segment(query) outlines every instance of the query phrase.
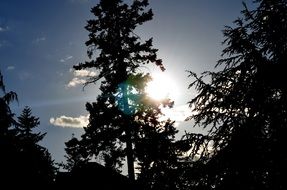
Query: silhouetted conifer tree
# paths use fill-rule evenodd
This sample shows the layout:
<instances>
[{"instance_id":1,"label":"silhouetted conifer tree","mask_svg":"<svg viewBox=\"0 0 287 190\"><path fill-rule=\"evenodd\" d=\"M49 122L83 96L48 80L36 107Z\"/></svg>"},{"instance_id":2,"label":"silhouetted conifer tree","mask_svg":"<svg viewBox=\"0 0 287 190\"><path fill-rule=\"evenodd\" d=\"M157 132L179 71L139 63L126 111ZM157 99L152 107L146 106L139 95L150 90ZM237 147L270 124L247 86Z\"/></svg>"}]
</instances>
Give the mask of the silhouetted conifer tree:
<instances>
[{"instance_id":1,"label":"silhouetted conifer tree","mask_svg":"<svg viewBox=\"0 0 287 190\"><path fill-rule=\"evenodd\" d=\"M17 169L15 165L17 156L17 149L18 141L16 137L15 125L18 123L13 119L15 114L11 111L10 107L10 103L15 100L17 100L17 95L15 92L11 91L7 93L6 91L2 74L0 73L0 88L1 92L0 101L0 150L1 154L0 159L0 165L1 179L2 185L7 184L12 180L17 170Z\"/></svg>"},{"instance_id":2,"label":"silhouetted conifer tree","mask_svg":"<svg viewBox=\"0 0 287 190\"><path fill-rule=\"evenodd\" d=\"M37 133L33 133L32 130L39 125L39 119L31 115L31 109L27 107L23 110L22 114L18 118L18 122L14 118L15 114L11 110L9 105L13 100L17 100L17 94L13 92L6 93L2 75L0 74L0 88L4 94L0 98L0 150L1 154L0 159L1 185L6 188L27 187L35 187L39 184L45 185L52 184L54 179L55 169L50 155L47 149L39 145L38 142L42 140L45 134Z\"/></svg>"},{"instance_id":3,"label":"silhouetted conifer tree","mask_svg":"<svg viewBox=\"0 0 287 190\"><path fill-rule=\"evenodd\" d=\"M44 137L46 133L37 132L39 133L34 133L35 128L39 126L40 122L38 118L32 115L31 109L29 107L25 107L22 112L22 113L18 118L18 124L16 127L17 137L19 141L18 150L19 148L19 155L18 159L19 167L19 172L23 173L21 177L23 182L29 185L35 183L48 184L52 184L56 170L52 159L50 154L47 149L38 144Z\"/></svg>"},{"instance_id":4,"label":"silhouetted conifer tree","mask_svg":"<svg viewBox=\"0 0 287 190\"><path fill-rule=\"evenodd\" d=\"M193 142L197 144L194 153L202 154L198 162L192 162L192 167L186 176L190 177L194 189L238 189L242 190L253 189L287 189L285 174L287 169L287 154L286 150L287 137L287 78L285 73L286 69L287 47L287 0L255 0L257 8L250 11L244 3L243 17L236 20L233 27L226 27L224 33L226 46L223 51L222 58L218 62L217 67L223 69L216 72L205 72L203 76L197 77L194 73L190 74L197 79L190 85L196 87L198 94L190 103L194 106L195 115L192 117L197 125L208 128L209 134L201 137ZM211 79L207 84L204 80L204 75ZM192 133L189 139L196 139Z\"/></svg>"},{"instance_id":5,"label":"silhouetted conifer tree","mask_svg":"<svg viewBox=\"0 0 287 190\"><path fill-rule=\"evenodd\" d=\"M74 168L73 167L81 165L86 163L90 160L89 157L89 152L86 150L89 148L82 148L85 147L80 140L73 136L68 142L65 142L65 149L66 153L65 157L67 160L68 161L64 164L62 164L62 167L67 170L70 171Z\"/></svg>"},{"instance_id":6,"label":"silhouetted conifer tree","mask_svg":"<svg viewBox=\"0 0 287 190\"><path fill-rule=\"evenodd\" d=\"M5 87L3 77L0 71L0 89L2 93L2 95L0 98L0 115L1 113L0 124L1 128L0 129L0 135L7 135L9 129L16 123L14 119L13 120L14 115L11 110L9 105L12 101L16 100L17 102L17 95L15 92L11 91L7 93Z\"/></svg>"},{"instance_id":7,"label":"silhouetted conifer tree","mask_svg":"<svg viewBox=\"0 0 287 190\"><path fill-rule=\"evenodd\" d=\"M138 173L138 181L147 189L161 190L162 189L168 190L169 189L178 189L176 184L177 180L178 164L178 158L181 154L177 145L178 142L175 139L175 135L177 131L174 126L174 123L170 121L160 122L156 119L153 121L146 121L147 117L143 117L143 121L141 121L141 127L139 130L138 137L136 138L135 149L135 154L137 158L138 162L137 163L139 172ZM149 119L155 119L152 115Z\"/></svg>"},{"instance_id":8,"label":"silhouetted conifer tree","mask_svg":"<svg viewBox=\"0 0 287 190\"><path fill-rule=\"evenodd\" d=\"M143 64L154 63L164 72L164 68L162 62L156 55L157 49L152 49L152 38L146 41L142 41L139 36L135 34L136 27L151 19L153 15L152 10L144 11L148 4L148 0L135 0L130 6L124 3L120 0L101 0L98 5L91 9L97 19L89 20L86 29L90 32L89 39L86 43L88 47L88 55L91 60L74 66L75 70L88 69L96 69L99 74L88 79L86 84L98 82L102 78L100 87L101 93L98 97L96 102L86 104L86 109L90 112L89 124L85 129L85 131L80 140L73 138L66 144L66 148L69 166L96 158L104 161L105 165L116 169L122 166L124 158L127 157L128 172L130 179L134 180L134 162L138 161L142 179L144 176L143 171L151 171L151 168L158 168L164 174L163 168L169 165L164 166L164 160L170 159L165 157L170 149L172 143L176 132L170 121L164 122L157 121L161 114L159 105L171 106L171 101L161 102L153 101L145 94L145 87L147 83L151 78L149 74L138 73L138 70ZM148 150L147 146L154 146L154 150ZM153 176L148 179L155 182L156 177ZM163 156L160 162L158 156ZM158 155L160 151L164 155ZM151 163L154 166L146 166ZM143 146L147 151L141 149Z\"/></svg>"}]
</instances>

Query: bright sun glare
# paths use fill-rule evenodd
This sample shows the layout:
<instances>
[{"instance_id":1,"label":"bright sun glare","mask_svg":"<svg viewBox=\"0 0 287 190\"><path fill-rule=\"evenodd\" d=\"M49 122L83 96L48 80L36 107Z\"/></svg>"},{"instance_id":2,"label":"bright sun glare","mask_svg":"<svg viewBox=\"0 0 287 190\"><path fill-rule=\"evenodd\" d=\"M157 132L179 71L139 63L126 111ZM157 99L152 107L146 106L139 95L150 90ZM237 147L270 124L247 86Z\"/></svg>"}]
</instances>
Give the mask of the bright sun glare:
<instances>
[{"instance_id":1,"label":"bright sun glare","mask_svg":"<svg viewBox=\"0 0 287 190\"><path fill-rule=\"evenodd\" d=\"M177 88L173 80L165 73L156 73L152 74L152 80L147 84L146 91L148 95L149 96L154 99L157 100L162 100L166 98L171 98L169 99L175 100L178 92Z\"/></svg>"}]
</instances>

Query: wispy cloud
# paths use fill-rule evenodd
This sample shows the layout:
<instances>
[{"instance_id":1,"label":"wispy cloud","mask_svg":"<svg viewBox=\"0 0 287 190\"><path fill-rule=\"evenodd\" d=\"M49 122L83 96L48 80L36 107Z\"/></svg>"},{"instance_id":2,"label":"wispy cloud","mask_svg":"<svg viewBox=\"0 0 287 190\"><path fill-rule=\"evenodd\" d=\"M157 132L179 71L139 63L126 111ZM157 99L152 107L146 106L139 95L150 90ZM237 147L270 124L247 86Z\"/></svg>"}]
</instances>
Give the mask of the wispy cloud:
<instances>
[{"instance_id":1,"label":"wispy cloud","mask_svg":"<svg viewBox=\"0 0 287 190\"><path fill-rule=\"evenodd\" d=\"M67 55L67 56L59 60L61 63L64 63L69 60L73 58L73 56L69 55Z\"/></svg>"},{"instance_id":2,"label":"wispy cloud","mask_svg":"<svg viewBox=\"0 0 287 190\"><path fill-rule=\"evenodd\" d=\"M71 72L73 73L73 77L66 86L66 87L71 88L69 87L74 87L78 85L86 83L86 79L83 79L87 77L92 77L96 76L96 72L88 70L74 70L70 69L70 73Z\"/></svg>"},{"instance_id":3,"label":"wispy cloud","mask_svg":"<svg viewBox=\"0 0 287 190\"><path fill-rule=\"evenodd\" d=\"M92 77L96 76L96 72L87 70L74 70L73 73L75 77Z\"/></svg>"},{"instance_id":4,"label":"wispy cloud","mask_svg":"<svg viewBox=\"0 0 287 190\"><path fill-rule=\"evenodd\" d=\"M56 118L52 117L51 117L49 121L50 123L51 124L55 126L63 127L78 128L82 128L88 125L89 117L89 115L85 116L73 117L69 117L64 115Z\"/></svg>"},{"instance_id":5,"label":"wispy cloud","mask_svg":"<svg viewBox=\"0 0 287 190\"><path fill-rule=\"evenodd\" d=\"M11 65L6 68L8 70L14 70L15 68L15 66Z\"/></svg>"},{"instance_id":6,"label":"wispy cloud","mask_svg":"<svg viewBox=\"0 0 287 190\"><path fill-rule=\"evenodd\" d=\"M0 32L4 32L9 30L9 27L7 26L0 26Z\"/></svg>"},{"instance_id":7,"label":"wispy cloud","mask_svg":"<svg viewBox=\"0 0 287 190\"><path fill-rule=\"evenodd\" d=\"M74 78L70 81L69 82L67 85L68 88L77 86L77 85L86 83L86 80L78 78L79 77L76 77Z\"/></svg>"}]
</instances>

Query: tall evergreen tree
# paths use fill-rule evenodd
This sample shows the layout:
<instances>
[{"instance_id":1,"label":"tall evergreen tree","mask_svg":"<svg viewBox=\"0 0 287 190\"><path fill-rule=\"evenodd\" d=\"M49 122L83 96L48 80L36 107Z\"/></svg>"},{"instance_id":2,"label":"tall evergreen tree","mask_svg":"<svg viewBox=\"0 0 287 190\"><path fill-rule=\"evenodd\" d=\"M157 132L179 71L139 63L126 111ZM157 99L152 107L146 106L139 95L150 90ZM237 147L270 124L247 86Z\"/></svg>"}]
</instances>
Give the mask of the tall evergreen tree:
<instances>
[{"instance_id":1,"label":"tall evergreen tree","mask_svg":"<svg viewBox=\"0 0 287 190\"><path fill-rule=\"evenodd\" d=\"M18 150L19 148L19 155L18 159L19 169L19 173L22 173L21 179L25 184L30 185L36 182L43 184L52 184L53 182L56 169L50 154L47 149L38 144L44 137L45 133L38 132L37 134L32 131L38 127L40 123L39 118L33 116L30 107L25 107L22 112L22 113L18 118L18 124L16 128L17 133L17 137L19 141Z\"/></svg>"},{"instance_id":2,"label":"tall evergreen tree","mask_svg":"<svg viewBox=\"0 0 287 190\"><path fill-rule=\"evenodd\" d=\"M287 0L255 0L257 8L250 11L244 3L243 17L235 20L234 27L226 27L224 33L226 46L223 51L222 58L218 62L217 67L223 69L217 72L207 72L203 74L209 77L211 82L205 83L203 76L198 77L193 73L190 74L196 78L194 84L199 94L190 102L194 107L195 114L193 118L196 124L208 128L210 133L197 141L197 147L202 146L206 148L194 149L196 153L201 153L201 159L193 164L194 170L189 173L193 177L192 184L200 189L286 189L285 174L287 167L287 154L285 150L287 127L287 79L285 74L287 53ZM194 138L195 134L190 136Z\"/></svg>"},{"instance_id":3,"label":"tall evergreen tree","mask_svg":"<svg viewBox=\"0 0 287 190\"><path fill-rule=\"evenodd\" d=\"M17 126L18 133L18 137L24 141L26 141L29 143L36 144L40 141L42 140L45 135L46 134L36 133L38 134L33 133L33 130L40 125L40 123L39 118L36 117L32 115L31 107L30 109L27 105L23 110L21 114L18 118L18 122L19 124Z\"/></svg>"},{"instance_id":4,"label":"tall evergreen tree","mask_svg":"<svg viewBox=\"0 0 287 190\"><path fill-rule=\"evenodd\" d=\"M35 187L39 184L45 185L52 184L54 178L55 168L48 150L38 144L39 141L42 140L45 134L37 133L33 133L32 130L39 125L39 119L31 115L31 109L27 107L23 110L22 114L18 117L18 121L14 119L15 115L10 108L10 104L13 100L17 100L17 94L13 91L6 93L3 78L0 72L0 88L4 94L0 98L0 150L1 154L0 161L1 183L5 188L28 187Z\"/></svg>"},{"instance_id":5,"label":"tall evergreen tree","mask_svg":"<svg viewBox=\"0 0 287 190\"><path fill-rule=\"evenodd\" d=\"M0 89L3 95L0 98L0 116L1 114L0 123L0 135L6 135L10 127L11 127L16 123L14 119L13 120L14 115L11 110L9 106L10 103L15 100L17 101L17 95L15 92L11 91L7 93L5 87L3 77L0 70Z\"/></svg>"},{"instance_id":6,"label":"tall evergreen tree","mask_svg":"<svg viewBox=\"0 0 287 190\"><path fill-rule=\"evenodd\" d=\"M141 124L141 128L139 129L139 133L135 143L135 154L137 158L138 171L138 181L147 189L161 190L162 189L168 190L169 189L175 190L179 188L177 188L176 179L177 175L178 163L178 158L180 154L178 151L177 142L175 139L175 135L177 131L174 126L174 122L168 121L162 123L156 120L152 122L148 122L144 119Z\"/></svg>"},{"instance_id":7,"label":"tall evergreen tree","mask_svg":"<svg viewBox=\"0 0 287 190\"><path fill-rule=\"evenodd\" d=\"M98 5L93 8L91 12L95 15L96 19L89 20L86 29L90 32L89 39L86 43L88 47L87 54L91 60L77 65L73 68L77 70L86 69L96 69L100 75L88 79L87 84L96 82L101 79L101 93L98 97L96 102L86 104L86 107L90 114L89 125L85 128L85 132L80 141L74 138L65 145L69 146L66 149L68 156L76 160L69 159L71 164L83 161L87 161L87 157L92 158L96 156L104 161L105 165L116 169L122 166L122 161L127 158L128 173L131 180L135 180L134 167L134 163L137 158L140 162L144 162L142 155L136 149L142 141L140 139L146 135L140 136L141 132L145 132L144 125L155 125L159 128L168 130L172 128L171 124L166 126L163 122L157 121L161 113L159 106L163 102L158 102L148 99L144 90L147 81L151 80L149 74L137 73L140 66L150 63L155 63L164 72L164 68L161 60L157 58L157 49L152 48L152 38L146 41L142 41L139 36L135 34L136 27L151 19L153 15L152 10L144 11L148 4L148 0L134 0L130 6L124 3L120 0L101 0ZM177 130L172 129L170 133L161 133L172 137Z\"/></svg>"},{"instance_id":8,"label":"tall evergreen tree","mask_svg":"<svg viewBox=\"0 0 287 190\"><path fill-rule=\"evenodd\" d=\"M18 142L17 138L15 138L16 135L15 126L17 123L14 118L14 114L10 108L10 103L15 100L17 100L17 95L15 92L11 91L7 93L6 91L2 74L0 73L0 88L1 92L0 101L0 153L1 151L0 162L1 182L3 182L3 184L9 184L9 183L13 177L17 170L16 171L15 163L17 156L17 148Z\"/></svg>"}]
</instances>

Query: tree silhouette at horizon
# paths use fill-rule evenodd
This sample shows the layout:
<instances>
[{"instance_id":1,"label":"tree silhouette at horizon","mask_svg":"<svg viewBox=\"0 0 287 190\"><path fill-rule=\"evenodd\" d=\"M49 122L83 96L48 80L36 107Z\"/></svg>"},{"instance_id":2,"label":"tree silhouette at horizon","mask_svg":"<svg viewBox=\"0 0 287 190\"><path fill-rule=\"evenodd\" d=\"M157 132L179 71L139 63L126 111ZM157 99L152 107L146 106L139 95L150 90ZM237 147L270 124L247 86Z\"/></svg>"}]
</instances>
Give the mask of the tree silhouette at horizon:
<instances>
[{"instance_id":1,"label":"tree silhouette at horizon","mask_svg":"<svg viewBox=\"0 0 287 190\"><path fill-rule=\"evenodd\" d=\"M45 134L37 133L33 133L33 129L37 127L40 123L38 118L32 115L30 107L25 107L21 114L16 121L15 115L10 108L10 103L14 100L18 100L16 92L11 91L7 93L5 87L3 77L0 71L0 87L4 95L0 97L0 149L1 155L0 159L1 185L12 188L21 187L37 187L39 184L52 186L56 169L50 154L47 149L39 145L38 142L44 138Z\"/></svg>"},{"instance_id":2,"label":"tree silhouette at horizon","mask_svg":"<svg viewBox=\"0 0 287 190\"><path fill-rule=\"evenodd\" d=\"M74 70L90 69L94 69L99 75L88 77L86 85L92 83L101 82L100 89L101 93L97 98L96 102L86 104L86 108L90 114L88 126L84 128L84 133L79 140L74 137L66 143L67 161L69 167L96 158L102 161L105 166L118 170L122 167L125 156L127 160L128 175L131 180L135 180L135 174L134 163L139 162L139 171L148 171L152 170L151 163L155 161L154 167L165 169L169 168L159 167L160 161L156 161L155 157L151 155L155 150L162 151L164 146L160 146L160 142L153 143L155 146L154 150L148 150L147 146L151 146L144 141L145 138L161 138L165 135L166 141L173 142L176 131L172 121L158 121L161 114L160 105L165 106L170 106L173 104L170 100L158 101L153 100L147 96L145 89L147 82L151 80L150 74L140 72L139 68L146 64L152 63L159 67L161 71L165 70L161 60L157 58L157 49L152 48L152 38L144 41L135 33L135 29L140 25L147 21L151 20L153 15L151 9L144 11L148 4L148 0L135 0L129 6L120 0L102 0L90 11L94 14L95 19L89 20L86 28L89 32L89 40L85 43L88 47L87 53L90 60L74 66ZM145 146L149 157L141 153L139 148ZM149 180L155 182L155 176L150 176ZM166 157L164 159L168 160L170 158ZM164 150L168 151L167 146Z\"/></svg>"}]
</instances>

